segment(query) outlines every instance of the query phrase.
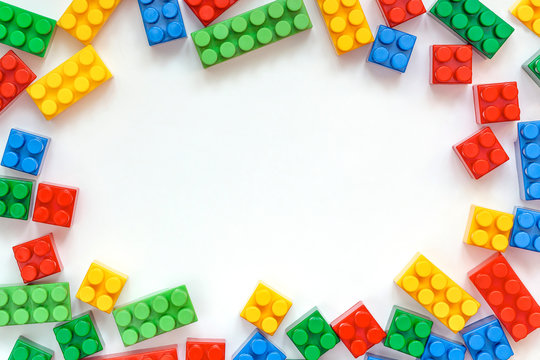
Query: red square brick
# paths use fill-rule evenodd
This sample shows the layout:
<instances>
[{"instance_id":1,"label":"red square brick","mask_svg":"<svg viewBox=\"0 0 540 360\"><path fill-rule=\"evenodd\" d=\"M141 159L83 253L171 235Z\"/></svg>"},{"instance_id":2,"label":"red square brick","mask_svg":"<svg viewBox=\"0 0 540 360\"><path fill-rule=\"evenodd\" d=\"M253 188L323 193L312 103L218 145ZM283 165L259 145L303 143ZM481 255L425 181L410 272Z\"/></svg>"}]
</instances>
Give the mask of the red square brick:
<instances>
[{"instance_id":1,"label":"red square brick","mask_svg":"<svg viewBox=\"0 0 540 360\"><path fill-rule=\"evenodd\" d=\"M4 110L36 77L36 76L28 66L10 49L0 60L0 111Z\"/></svg>"},{"instance_id":2,"label":"red square brick","mask_svg":"<svg viewBox=\"0 0 540 360\"><path fill-rule=\"evenodd\" d=\"M187 338L186 345L186 360L225 360L225 339L207 339Z\"/></svg>"},{"instance_id":3,"label":"red square brick","mask_svg":"<svg viewBox=\"0 0 540 360\"><path fill-rule=\"evenodd\" d=\"M385 19L386 23L390 28L403 23L426 12L423 2L420 0L377 0L377 3Z\"/></svg>"},{"instance_id":4,"label":"red square brick","mask_svg":"<svg viewBox=\"0 0 540 360\"><path fill-rule=\"evenodd\" d=\"M13 247L13 252L19 268L23 282L27 283L61 272L63 267L57 252L55 241L52 233L42 237L17 245Z\"/></svg>"},{"instance_id":5,"label":"red square brick","mask_svg":"<svg viewBox=\"0 0 540 360\"><path fill-rule=\"evenodd\" d=\"M432 60L431 67L430 80L431 84L470 84L472 81L472 45L433 45L431 48Z\"/></svg>"},{"instance_id":6,"label":"red square brick","mask_svg":"<svg viewBox=\"0 0 540 360\"><path fill-rule=\"evenodd\" d=\"M40 183L37 190L33 216L32 221L65 227L70 227L72 222L73 215L76 203L78 192L78 188L69 187L47 183Z\"/></svg>"},{"instance_id":7,"label":"red square brick","mask_svg":"<svg viewBox=\"0 0 540 360\"><path fill-rule=\"evenodd\" d=\"M208 26L212 22L231 6L237 2L237 0L184 0L196 16L201 22L204 26Z\"/></svg>"},{"instance_id":8,"label":"red square brick","mask_svg":"<svg viewBox=\"0 0 540 360\"><path fill-rule=\"evenodd\" d=\"M480 124L488 124L498 122L516 121L520 119L520 111L518 99L518 90L516 82L502 82L504 83L482 84L473 86L474 105L475 109L476 122Z\"/></svg>"}]
</instances>

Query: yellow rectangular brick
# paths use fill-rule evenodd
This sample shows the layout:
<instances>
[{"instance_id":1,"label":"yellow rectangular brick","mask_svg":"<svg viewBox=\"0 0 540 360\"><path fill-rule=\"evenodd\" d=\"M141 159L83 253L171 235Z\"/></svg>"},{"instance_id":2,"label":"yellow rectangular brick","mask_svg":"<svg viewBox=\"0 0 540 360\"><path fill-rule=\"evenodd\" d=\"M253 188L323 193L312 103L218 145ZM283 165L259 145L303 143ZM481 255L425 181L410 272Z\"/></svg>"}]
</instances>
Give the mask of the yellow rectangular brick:
<instances>
[{"instance_id":1,"label":"yellow rectangular brick","mask_svg":"<svg viewBox=\"0 0 540 360\"><path fill-rule=\"evenodd\" d=\"M519 0L514 3L510 10L512 14L534 33L538 36L540 36L540 0Z\"/></svg>"},{"instance_id":2,"label":"yellow rectangular brick","mask_svg":"<svg viewBox=\"0 0 540 360\"><path fill-rule=\"evenodd\" d=\"M361 6L358 0L316 0L326 25L333 44L338 55L343 54L362 46L373 42L374 38L370 29L368 23Z\"/></svg>"},{"instance_id":3,"label":"yellow rectangular brick","mask_svg":"<svg viewBox=\"0 0 540 360\"><path fill-rule=\"evenodd\" d=\"M46 119L50 120L81 99L100 85L112 77L112 75L91 45L88 45L56 68L29 86L26 90Z\"/></svg>"},{"instance_id":4,"label":"yellow rectangular brick","mask_svg":"<svg viewBox=\"0 0 540 360\"><path fill-rule=\"evenodd\" d=\"M492 250L503 252L506 250L509 244L509 240L513 226L513 220L514 216L512 214L480 207L472 204L471 206L463 241L468 244Z\"/></svg>"},{"instance_id":5,"label":"yellow rectangular brick","mask_svg":"<svg viewBox=\"0 0 540 360\"><path fill-rule=\"evenodd\" d=\"M471 296L420 253L417 253L409 263L403 270L393 281L439 320L448 328L455 333L463 329L468 320L477 313L480 303Z\"/></svg>"}]
</instances>

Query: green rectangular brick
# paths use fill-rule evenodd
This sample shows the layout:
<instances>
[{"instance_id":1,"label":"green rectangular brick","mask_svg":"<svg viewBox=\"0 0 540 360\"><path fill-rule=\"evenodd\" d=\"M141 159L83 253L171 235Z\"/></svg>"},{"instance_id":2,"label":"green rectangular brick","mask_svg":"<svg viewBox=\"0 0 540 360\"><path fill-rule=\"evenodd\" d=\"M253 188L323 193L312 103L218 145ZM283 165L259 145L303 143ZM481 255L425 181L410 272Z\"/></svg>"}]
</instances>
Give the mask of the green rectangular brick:
<instances>
[{"instance_id":1,"label":"green rectangular brick","mask_svg":"<svg viewBox=\"0 0 540 360\"><path fill-rule=\"evenodd\" d=\"M88 312L72 320L55 326L53 330L57 341L65 359L66 360L76 360L84 358L103 350L103 343L99 331L95 325L95 321L91 312Z\"/></svg>"},{"instance_id":2,"label":"green rectangular brick","mask_svg":"<svg viewBox=\"0 0 540 360\"><path fill-rule=\"evenodd\" d=\"M304 4L302 0L277 0L275 1L195 32L191 34L194 43L202 63L205 68L238 56L311 28L312 24Z\"/></svg>"},{"instance_id":3,"label":"green rectangular brick","mask_svg":"<svg viewBox=\"0 0 540 360\"><path fill-rule=\"evenodd\" d=\"M0 326L31 324L40 323L65 321L71 319L70 292L69 284L66 281L61 283L56 283L33 285L7 286L0 287Z\"/></svg>"},{"instance_id":4,"label":"green rectangular brick","mask_svg":"<svg viewBox=\"0 0 540 360\"><path fill-rule=\"evenodd\" d=\"M514 28L494 13L478 0L438 0L430 10L431 14L456 34L471 45L482 54L491 59L513 32Z\"/></svg>"},{"instance_id":5,"label":"green rectangular brick","mask_svg":"<svg viewBox=\"0 0 540 360\"><path fill-rule=\"evenodd\" d=\"M433 325L433 322L428 318L416 313L398 306L394 306L392 310L390 318L386 328L387 335L384 344L385 346L412 356L418 358L422 356Z\"/></svg>"},{"instance_id":6,"label":"green rectangular brick","mask_svg":"<svg viewBox=\"0 0 540 360\"><path fill-rule=\"evenodd\" d=\"M198 320L187 289L185 285L157 292L123 306L115 308L113 315L124 345L128 346L173 330L195 322Z\"/></svg>"},{"instance_id":7,"label":"green rectangular brick","mask_svg":"<svg viewBox=\"0 0 540 360\"><path fill-rule=\"evenodd\" d=\"M314 307L288 327L286 329L287 335L306 360L316 360L325 353L336 345L340 340L327 321L323 317L317 307Z\"/></svg>"},{"instance_id":8,"label":"green rectangular brick","mask_svg":"<svg viewBox=\"0 0 540 360\"><path fill-rule=\"evenodd\" d=\"M17 340L9 357L8 360L51 360L54 354L53 350L49 349L26 338L21 335Z\"/></svg>"},{"instance_id":9,"label":"green rectangular brick","mask_svg":"<svg viewBox=\"0 0 540 360\"><path fill-rule=\"evenodd\" d=\"M56 26L56 21L52 19L0 1L0 43L2 43L37 56L43 57L45 54Z\"/></svg>"},{"instance_id":10,"label":"green rectangular brick","mask_svg":"<svg viewBox=\"0 0 540 360\"><path fill-rule=\"evenodd\" d=\"M0 217L24 220L27 220L29 216L32 194L34 183L35 182L16 178L4 177L0 177Z\"/></svg>"},{"instance_id":11,"label":"green rectangular brick","mask_svg":"<svg viewBox=\"0 0 540 360\"><path fill-rule=\"evenodd\" d=\"M525 71L538 86L540 86L540 50L539 50L523 64L522 67Z\"/></svg>"}]
</instances>

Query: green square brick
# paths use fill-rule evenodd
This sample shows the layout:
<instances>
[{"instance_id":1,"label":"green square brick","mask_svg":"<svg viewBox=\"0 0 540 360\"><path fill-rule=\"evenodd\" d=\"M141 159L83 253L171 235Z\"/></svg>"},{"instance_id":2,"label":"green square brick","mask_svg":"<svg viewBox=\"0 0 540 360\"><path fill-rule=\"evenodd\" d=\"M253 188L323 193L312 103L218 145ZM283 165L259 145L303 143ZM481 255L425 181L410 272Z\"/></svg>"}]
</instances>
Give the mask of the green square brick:
<instances>
[{"instance_id":1,"label":"green square brick","mask_svg":"<svg viewBox=\"0 0 540 360\"><path fill-rule=\"evenodd\" d=\"M202 65L206 68L280 40L311 28L312 24L304 4L302 0L277 0L234 17L192 33L191 36L201 60Z\"/></svg>"},{"instance_id":2,"label":"green square brick","mask_svg":"<svg viewBox=\"0 0 540 360\"><path fill-rule=\"evenodd\" d=\"M98 330L94 324L95 322L91 312L88 312L70 321L57 325L53 330L57 341L65 359L66 360L76 360L84 358L103 350L102 340Z\"/></svg>"},{"instance_id":3,"label":"green square brick","mask_svg":"<svg viewBox=\"0 0 540 360\"><path fill-rule=\"evenodd\" d=\"M30 207L34 182L21 179L4 177L0 177L0 217L24 220L28 219L30 211Z\"/></svg>"},{"instance_id":4,"label":"green square brick","mask_svg":"<svg viewBox=\"0 0 540 360\"><path fill-rule=\"evenodd\" d=\"M182 285L177 287L154 293L143 298L113 310L113 315L124 345L128 346L187 325L195 322L198 320L188 292L186 286Z\"/></svg>"},{"instance_id":5,"label":"green square brick","mask_svg":"<svg viewBox=\"0 0 540 360\"><path fill-rule=\"evenodd\" d=\"M329 350L333 348L340 340L327 321L323 317L317 307L314 307L292 324L286 328L287 335L298 349L302 355L307 360L316 360Z\"/></svg>"},{"instance_id":6,"label":"green square brick","mask_svg":"<svg viewBox=\"0 0 540 360\"><path fill-rule=\"evenodd\" d=\"M514 28L494 13L478 0L438 0L433 6L430 11L432 15L464 40L469 43L482 54L491 59L513 32Z\"/></svg>"},{"instance_id":7,"label":"green square brick","mask_svg":"<svg viewBox=\"0 0 540 360\"><path fill-rule=\"evenodd\" d=\"M53 357L54 353L53 351L26 338L21 335L17 340L9 357L8 360L49 360Z\"/></svg>"},{"instance_id":8,"label":"green square brick","mask_svg":"<svg viewBox=\"0 0 540 360\"><path fill-rule=\"evenodd\" d=\"M538 86L540 86L540 50L539 50L523 64L522 67L525 71Z\"/></svg>"},{"instance_id":9,"label":"green square brick","mask_svg":"<svg viewBox=\"0 0 540 360\"><path fill-rule=\"evenodd\" d=\"M66 281L61 283L55 283L35 285L9 286L0 287L0 326L31 324L40 323L65 321L71 319L70 292L69 285Z\"/></svg>"},{"instance_id":10,"label":"green square brick","mask_svg":"<svg viewBox=\"0 0 540 360\"><path fill-rule=\"evenodd\" d=\"M387 336L384 344L385 346L412 356L418 358L420 358L424 352L425 347L433 325L431 320L416 313L394 305L387 327Z\"/></svg>"}]
</instances>

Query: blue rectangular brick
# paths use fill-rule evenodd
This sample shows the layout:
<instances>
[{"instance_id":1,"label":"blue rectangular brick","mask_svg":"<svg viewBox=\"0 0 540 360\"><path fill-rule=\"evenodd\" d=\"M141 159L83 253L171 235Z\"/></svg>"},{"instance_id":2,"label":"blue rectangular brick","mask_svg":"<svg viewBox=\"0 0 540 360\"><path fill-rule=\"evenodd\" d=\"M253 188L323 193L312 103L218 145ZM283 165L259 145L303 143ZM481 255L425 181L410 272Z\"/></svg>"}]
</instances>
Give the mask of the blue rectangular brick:
<instances>
[{"instance_id":1,"label":"blue rectangular brick","mask_svg":"<svg viewBox=\"0 0 540 360\"><path fill-rule=\"evenodd\" d=\"M150 46L166 42L180 38L186 37L186 32L181 12L179 7L178 0L138 0L142 18L148 41Z\"/></svg>"},{"instance_id":2,"label":"blue rectangular brick","mask_svg":"<svg viewBox=\"0 0 540 360\"><path fill-rule=\"evenodd\" d=\"M11 129L2 159L1 166L2 166L26 173L32 175L38 175L40 172L42 163L46 154L50 140L50 138L17 129Z\"/></svg>"},{"instance_id":3,"label":"blue rectangular brick","mask_svg":"<svg viewBox=\"0 0 540 360\"><path fill-rule=\"evenodd\" d=\"M516 157L520 190L520 196L522 200L540 200L540 121L529 121L527 122L521 122L517 123L518 137L515 143Z\"/></svg>"},{"instance_id":4,"label":"blue rectangular brick","mask_svg":"<svg viewBox=\"0 0 540 360\"><path fill-rule=\"evenodd\" d=\"M454 342L439 336L435 335L432 333L428 339L424 352L420 360L464 360L466 351L466 347L462 344Z\"/></svg>"},{"instance_id":5,"label":"blue rectangular brick","mask_svg":"<svg viewBox=\"0 0 540 360\"><path fill-rule=\"evenodd\" d=\"M540 212L531 209L516 207L514 214L514 219L513 228L510 237L510 246L531 251L540 252Z\"/></svg>"},{"instance_id":6,"label":"blue rectangular brick","mask_svg":"<svg viewBox=\"0 0 540 360\"><path fill-rule=\"evenodd\" d=\"M404 73L406 69L410 59L416 39L416 36L381 25L380 25L374 42L367 61L384 66L390 69Z\"/></svg>"},{"instance_id":7,"label":"blue rectangular brick","mask_svg":"<svg viewBox=\"0 0 540 360\"><path fill-rule=\"evenodd\" d=\"M285 360L286 356L283 351L270 342L259 330L255 330L233 355L232 360L252 359L253 360L266 360L270 359L275 360Z\"/></svg>"},{"instance_id":8,"label":"blue rectangular brick","mask_svg":"<svg viewBox=\"0 0 540 360\"><path fill-rule=\"evenodd\" d=\"M500 360L507 360L514 354L499 321L492 315L466 326L460 333L463 338L473 360L481 360L485 359Z\"/></svg>"}]
</instances>

